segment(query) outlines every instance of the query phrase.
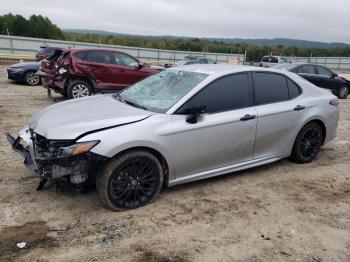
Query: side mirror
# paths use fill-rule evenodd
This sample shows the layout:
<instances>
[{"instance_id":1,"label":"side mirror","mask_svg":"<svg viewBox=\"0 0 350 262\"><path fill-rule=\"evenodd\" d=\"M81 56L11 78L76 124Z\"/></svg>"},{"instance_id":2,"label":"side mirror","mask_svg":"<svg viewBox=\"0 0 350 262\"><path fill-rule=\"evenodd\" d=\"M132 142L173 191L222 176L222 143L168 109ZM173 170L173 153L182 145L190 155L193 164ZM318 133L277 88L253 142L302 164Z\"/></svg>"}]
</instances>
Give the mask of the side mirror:
<instances>
[{"instance_id":1,"label":"side mirror","mask_svg":"<svg viewBox=\"0 0 350 262\"><path fill-rule=\"evenodd\" d=\"M206 112L206 106L204 105L199 105L201 106L197 106L187 109L186 112L188 115L186 119L186 123L187 122L191 124L196 124L199 116L204 113Z\"/></svg>"},{"instance_id":2,"label":"side mirror","mask_svg":"<svg viewBox=\"0 0 350 262\"><path fill-rule=\"evenodd\" d=\"M334 73L332 74L332 78L338 77L338 74Z\"/></svg>"},{"instance_id":3,"label":"side mirror","mask_svg":"<svg viewBox=\"0 0 350 262\"><path fill-rule=\"evenodd\" d=\"M137 70L140 70L144 65L140 62L138 62Z\"/></svg>"}]
</instances>

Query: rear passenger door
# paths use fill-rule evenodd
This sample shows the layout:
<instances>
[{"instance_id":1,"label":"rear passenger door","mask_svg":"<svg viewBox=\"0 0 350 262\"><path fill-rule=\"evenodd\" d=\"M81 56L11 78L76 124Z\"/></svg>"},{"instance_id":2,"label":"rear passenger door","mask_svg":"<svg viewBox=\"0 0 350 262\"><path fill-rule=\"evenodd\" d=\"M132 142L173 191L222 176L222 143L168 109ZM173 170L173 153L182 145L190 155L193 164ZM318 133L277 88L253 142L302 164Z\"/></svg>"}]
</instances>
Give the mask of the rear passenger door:
<instances>
[{"instance_id":1,"label":"rear passenger door","mask_svg":"<svg viewBox=\"0 0 350 262\"><path fill-rule=\"evenodd\" d=\"M103 88L103 89L111 87L112 83L112 80L109 68L112 63L111 53L107 51L104 51L95 50L91 51L88 51L87 55L83 58L85 62L80 65L84 68L87 75L92 77L96 82L97 87L99 88Z\"/></svg>"},{"instance_id":2,"label":"rear passenger door","mask_svg":"<svg viewBox=\"0 0 350 262\"><path fill-rule=\"evenodd\" d=\"M254 94L254 102L256 106L257 115L258 119L255 146L254 147L253 159L255 159L288 153L290 149L290 145L293 144L295 137L297 125L301 115L305 109L304 105L301 104L299 97L301 90L293 81L281 74L268 72L253 72Z\"/></svg>"}]
</instances>

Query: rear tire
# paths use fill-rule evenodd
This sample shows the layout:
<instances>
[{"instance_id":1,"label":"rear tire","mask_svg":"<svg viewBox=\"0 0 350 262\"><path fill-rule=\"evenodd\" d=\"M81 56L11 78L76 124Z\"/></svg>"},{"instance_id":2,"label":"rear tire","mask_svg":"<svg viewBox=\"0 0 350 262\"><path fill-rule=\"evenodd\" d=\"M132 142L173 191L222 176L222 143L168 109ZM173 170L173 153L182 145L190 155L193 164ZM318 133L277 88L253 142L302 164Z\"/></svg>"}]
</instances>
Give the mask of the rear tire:
<instances>
[{"instance_id":1,"label":"rear tire","mask_svg":"<svg viewBox=\"0 0 350 262\"><path fill-rule=\"evenodd\" d=\"M323 131L320 125L314 122L311 122L303 127L299 133L294 143L291 156L291 161L302 164L311 162L316 157L320 150L323 142L324 136Z\"/></svg>"},{"instance_id":2,"label":"rear tire","mask_svg":"<svg viewBox=\"0 0 350 262\"><path fill-rule=\"evenodd\" d=\"M122 155L110 161L97 177L96 186L101 201L104 206L115 211L118 211L137 208L145 205L153 201L157 196L161 190L164 178L164 173L161 165L158 159L152 154L146 151L133 151Z\"/></svg>"},{"instance_id":3,"label":"rear tire","mask_svg":"<svg viewBox=\"0 0 350 262\"><path fill-rule=\"evenodd\" d=\"M344 86L340 88L337 93L338 98L342 99L346 99L348 97L349 93L349 87L345 86Z\"/></svg>"},{"instance_id":4,"label":"rear tire","mask_svg":"<svg viewBox=\"0 0 350 262\"><path fill-rule=\"evenodd\" d=\"M68 98L73 99L77 98L86 97L92 95L92 89L90 84L83 80L75 80L71 82L70 82L67 89L67 94Z\"/></svg>"},{"instance_id":5,"label":"rear tire","mask_svg":"<svg viewBox=\"0 0 350 262\"><path fill-rule=\"evenodd\" d=\"M24 80L27 85L34 86L39 84L40 82L40 77L34 73L36 73L36 71L29 71L24 74Z\"/></svg>"}]
</instances>

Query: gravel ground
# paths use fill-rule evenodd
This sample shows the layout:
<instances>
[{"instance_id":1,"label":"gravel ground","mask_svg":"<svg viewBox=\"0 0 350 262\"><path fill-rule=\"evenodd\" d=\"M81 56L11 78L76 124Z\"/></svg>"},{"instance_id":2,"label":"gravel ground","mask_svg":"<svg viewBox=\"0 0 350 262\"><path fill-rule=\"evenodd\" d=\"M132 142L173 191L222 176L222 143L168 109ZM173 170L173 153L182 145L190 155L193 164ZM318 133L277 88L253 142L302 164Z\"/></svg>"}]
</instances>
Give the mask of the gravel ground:
<instances>
[{"instance_id":1,"label":"gravel ground","mask_svg":"<svg viewBox=\"0 0 350 262\"><path fill-rule=\"evenodd\" d=\"M310 164L300 165L284 160L265 166L168 189L161 193L154 203L139 209L125 212L112 212L102 207L95 190L83 193L69 188L63 192L54 186L46 186L42 192L35 192L38 181L25 168L20 157L12 151L2 134L0 138L0 261L206 261L350 261L350 130L350 99L341 101L341 119L337 138L323 148L316 160ZM6 79L5 67L0 67L0 133L9 132L15 134L26 125L32 114L55 102L47 98L45 90L41 86L31 87L15 84ZM18 249L15 244L23 241L27 243L26 248ZM63 100L61 96L55 95L58 101Z\"/></svg>"}]
</instances>

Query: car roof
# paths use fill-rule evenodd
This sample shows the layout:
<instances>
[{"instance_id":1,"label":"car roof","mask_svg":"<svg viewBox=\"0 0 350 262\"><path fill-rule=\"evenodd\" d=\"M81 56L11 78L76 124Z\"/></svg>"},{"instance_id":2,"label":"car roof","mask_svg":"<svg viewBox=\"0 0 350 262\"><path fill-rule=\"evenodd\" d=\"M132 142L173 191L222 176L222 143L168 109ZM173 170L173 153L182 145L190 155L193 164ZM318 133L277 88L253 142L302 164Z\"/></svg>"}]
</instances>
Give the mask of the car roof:
<instances>
[{"instance_id":1,"label":"car roof","mask_svg":"<svg viewBox=\"0 0 350 262\"><path fill-rule=\"evenodd\" d=\"M75 48L67 48L66 50L77 52L75 51L113 51L123 53L125 52L121 51L111 48L87 48L89 47L85 48L77 48L73 47Z\"/></svg>"},{"instance_id":2,"label":"car roof","mask_svg":"<svg viewBox=\"0 0 350 262\"><path fill-rule=\"evenodd\" d=\"M257 71L266 72L271 72L287 74L289 73L277 69L261 67L249 66L242 65L222 64L193 64L191 65L182 65L166 69L169 70L186 71L191 72L204 73L209 75L216 76L234 73L245 72Z\"/></svg>"}]
</instances>

